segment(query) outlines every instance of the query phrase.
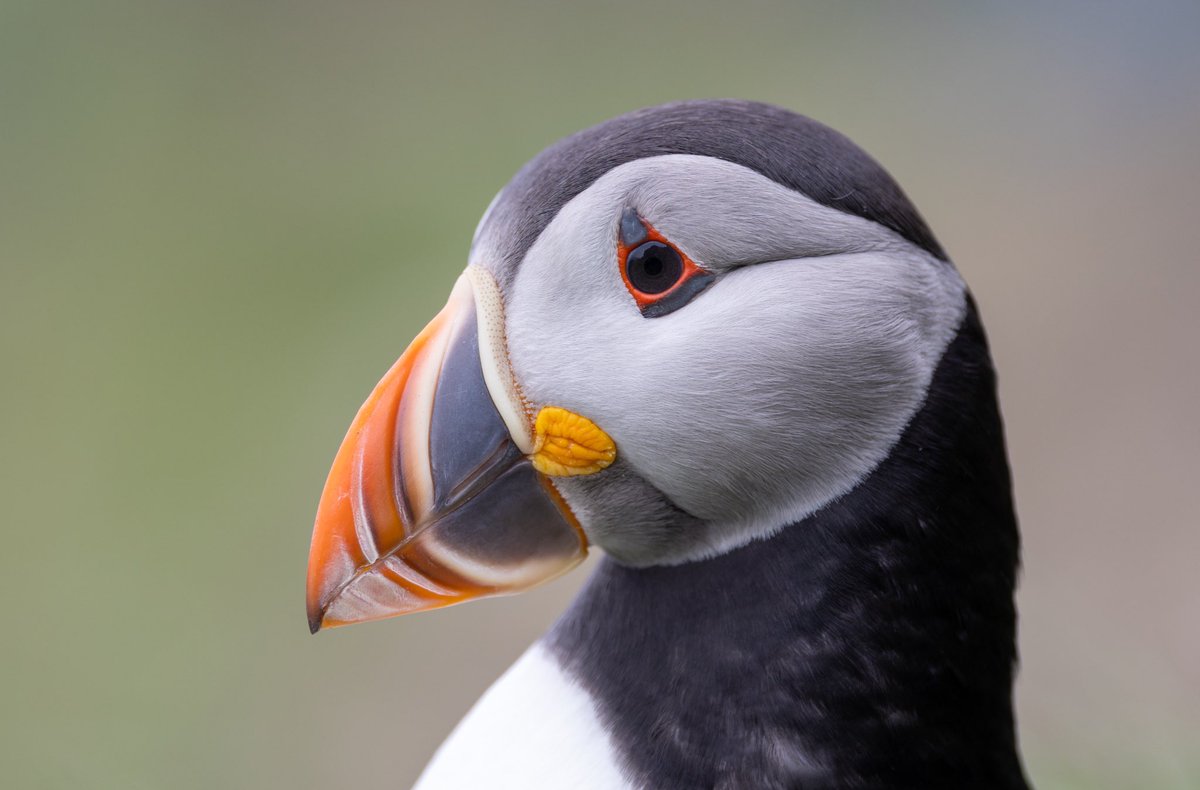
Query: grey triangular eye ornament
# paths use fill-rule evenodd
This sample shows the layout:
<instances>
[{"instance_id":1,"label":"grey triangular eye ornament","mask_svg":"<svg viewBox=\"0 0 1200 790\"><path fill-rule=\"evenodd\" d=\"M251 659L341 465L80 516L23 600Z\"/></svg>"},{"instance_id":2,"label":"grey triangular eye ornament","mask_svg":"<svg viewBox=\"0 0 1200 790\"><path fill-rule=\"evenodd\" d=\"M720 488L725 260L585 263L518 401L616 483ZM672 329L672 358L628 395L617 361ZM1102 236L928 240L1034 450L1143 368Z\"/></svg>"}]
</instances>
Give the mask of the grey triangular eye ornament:
<instances>
[{"instance_id":1,"label":"grey triangular eye ornament","mask_svg":"<svg viewBox=\"0 0 1200 790\"><path fill-rule=\"evenodd\" d=\"M644 317L653 318L671 313L687 304L715 280L715 276L694 261L639 215L634 208L626 208L619 223L618 246L618 265L624 283Z\"/></svg>"}]
</instances>

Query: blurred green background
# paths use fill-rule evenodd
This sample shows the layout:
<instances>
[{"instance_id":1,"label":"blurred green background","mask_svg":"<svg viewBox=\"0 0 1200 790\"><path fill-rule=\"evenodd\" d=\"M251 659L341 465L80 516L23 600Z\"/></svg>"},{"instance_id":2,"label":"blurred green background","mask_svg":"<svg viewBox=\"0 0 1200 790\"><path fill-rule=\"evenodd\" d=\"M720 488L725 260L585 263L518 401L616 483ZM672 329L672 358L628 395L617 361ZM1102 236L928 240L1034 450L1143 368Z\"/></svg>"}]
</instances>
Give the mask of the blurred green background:
<instances>
[{"instance_id":1,"label":"blurred green background","mask_svg":"<svg viewBox=\"0 0 1200 790\"><path fill-rule=\"evenodd\" d=\"M302 597L310 525L329 462L361 399L443 300L462 266L475 222L495 192L525 160L558 137L638 106L684 97L735 96L778 102L840 128L886 163L925 214L979 297L998 361L1025 539L1019 715L1029 772L1040 788L1200 787L1200 507L1197 503L1200 305L1200 5L1155 3L546 3L103 2L76 3L0 1L0 578L5 612L0 661L0 786L22 788L406 787L467 706L550 622L586 575L580 571L528 595L309 637Z\"/></svg>"}]
</instances>

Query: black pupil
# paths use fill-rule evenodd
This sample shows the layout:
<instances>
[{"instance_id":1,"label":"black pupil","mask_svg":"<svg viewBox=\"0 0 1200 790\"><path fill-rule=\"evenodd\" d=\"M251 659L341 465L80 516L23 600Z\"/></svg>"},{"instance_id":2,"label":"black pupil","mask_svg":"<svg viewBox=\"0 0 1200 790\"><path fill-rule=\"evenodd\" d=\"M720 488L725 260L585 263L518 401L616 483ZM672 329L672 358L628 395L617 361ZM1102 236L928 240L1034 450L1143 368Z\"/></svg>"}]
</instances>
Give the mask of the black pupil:
<instances>
[{"instance_id":1,"label":"black pupil","mask_svg":"<svg viewBox=\"0 0 1200 790\"><path fill-rule=\"evenodd\" d=\"M656 241L647 241L630 252L626 260L626 272L631 285L642 293L653 295L665 292L677 283L683 273L683 264L679 253L669 245Z\"/></svg>"}]
</instances>

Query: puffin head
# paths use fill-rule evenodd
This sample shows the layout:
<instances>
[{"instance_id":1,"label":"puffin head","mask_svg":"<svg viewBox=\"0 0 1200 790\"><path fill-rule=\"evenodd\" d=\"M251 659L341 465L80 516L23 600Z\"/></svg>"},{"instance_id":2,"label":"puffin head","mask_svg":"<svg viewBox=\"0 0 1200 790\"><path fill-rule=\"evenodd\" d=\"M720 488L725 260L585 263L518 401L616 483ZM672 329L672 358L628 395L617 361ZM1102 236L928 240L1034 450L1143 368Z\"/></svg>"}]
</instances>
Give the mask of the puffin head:
<instances>
[{"instance_id":1,"label":"puffin head","mask_svg":"<svg viewBox=\"0 0 1200 790\"><path fill-rule=\"evenodd\" d=\"M366 400L338 452L319 506L309 563L307 601L311 629L375 619L521 590L566 571L595 545L626 566L678 565L721 554L797 523L852 490L885 459L925 399L934 371L968 310L966 287L914 208L887 173L847 138L809 119L768 105L739 101L695 101L632 112L558 142L529 162L495 198L477 228L468 263L445 308L422 332Z\"/></svg>"}]
</instances>

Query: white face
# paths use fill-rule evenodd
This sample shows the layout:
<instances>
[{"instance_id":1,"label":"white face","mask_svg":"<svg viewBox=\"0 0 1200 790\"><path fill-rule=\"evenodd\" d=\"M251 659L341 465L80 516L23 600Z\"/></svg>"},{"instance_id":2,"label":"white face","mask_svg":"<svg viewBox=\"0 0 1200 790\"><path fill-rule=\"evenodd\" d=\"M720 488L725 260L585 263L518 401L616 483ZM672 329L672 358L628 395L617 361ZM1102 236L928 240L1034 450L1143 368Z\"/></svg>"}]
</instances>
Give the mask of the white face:
<instances>
[{"instance_id":1,"label":"white face","mask_svg":"<svg viewBox=\"0 0 1200 790\"><path fill-rule=\"evenodd\" d=\"M589 479L564 479L559 487L593 541L628 563L674 563L716 554L794 523L855 486L885 457L924 399L933 371L965 314L965 288L954 269L875 222L823 206L742 166L707 157L672 155L637 160L611 170L564 206L531 246L506 291L508 345L513 371L532 407L554 404L590 417L616 441L619 463ZM618 264L618 224L623 210L630 207L694 261L718 276L711 286L675 312L654 319L643 316L623 281ZM662 497L693 517L685 534L664 529L662 501ZM472 249L471 263L487 268L495 264L486 230Z\"/></svg>"}]
</instances>

